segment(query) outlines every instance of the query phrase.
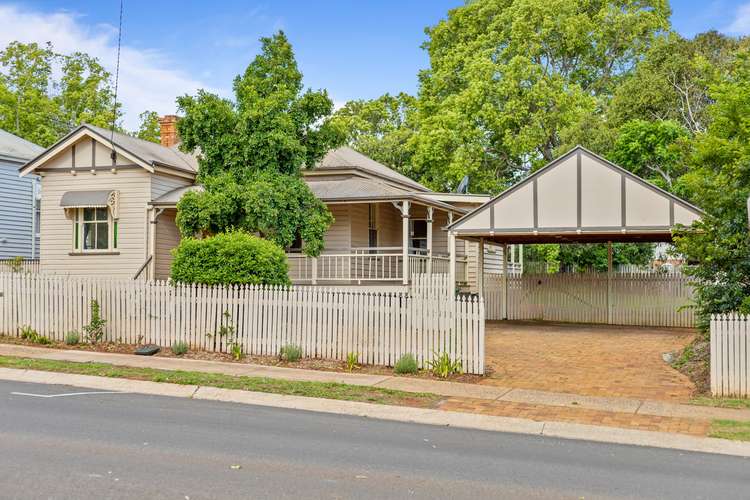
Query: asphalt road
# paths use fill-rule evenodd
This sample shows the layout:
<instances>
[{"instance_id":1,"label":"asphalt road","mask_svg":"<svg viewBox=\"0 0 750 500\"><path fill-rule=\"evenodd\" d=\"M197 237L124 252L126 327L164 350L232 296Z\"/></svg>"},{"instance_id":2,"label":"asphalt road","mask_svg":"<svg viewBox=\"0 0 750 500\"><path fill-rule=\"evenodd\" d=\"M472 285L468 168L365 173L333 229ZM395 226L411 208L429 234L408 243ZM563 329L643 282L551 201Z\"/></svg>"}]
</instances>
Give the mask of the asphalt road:
<instances>
[{"instance_id":1,"label":"asphalt road","mask_svg":"<svg viewBox=\"0 0 750 500\"><path fill-rule=\"evenodd\" d=\"M748 498L750 494L750 461L741 458L419 425L216 402L127 394L88 394L47 398L11 394L17 392L47 395L83 392L81 388L0 381L0 498L170 498L177 499L228 498L600 498Z\"/></svg>"}]
</instances>

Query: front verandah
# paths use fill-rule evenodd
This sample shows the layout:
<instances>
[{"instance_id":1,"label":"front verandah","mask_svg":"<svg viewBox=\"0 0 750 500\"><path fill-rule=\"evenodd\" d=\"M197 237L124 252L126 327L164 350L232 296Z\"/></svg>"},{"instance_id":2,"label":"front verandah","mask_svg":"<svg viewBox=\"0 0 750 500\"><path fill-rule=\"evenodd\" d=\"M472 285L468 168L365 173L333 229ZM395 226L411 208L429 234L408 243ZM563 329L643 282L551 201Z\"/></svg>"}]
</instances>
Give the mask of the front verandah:
<instances>
[{"instance_id":1,"label":"front verandah","mask_svg":"<svg viewBox=\"0 0 750 500\"><path fill-rule=\"evenodd\" d=\"M460 214L463 210L435 206L411 200L393 201L389 200L327 204L336 220L325 236L326 250L319 256L314 258L305 256L297 249L288 250L290 280L296 284L408 285L412 274L448 274L451 257L446 233L441 229L452 222L454 213ZM462 246L454 251L457 269L455 283L464 284L467 278L467 257Z\"/></svg>"}]
</instances>

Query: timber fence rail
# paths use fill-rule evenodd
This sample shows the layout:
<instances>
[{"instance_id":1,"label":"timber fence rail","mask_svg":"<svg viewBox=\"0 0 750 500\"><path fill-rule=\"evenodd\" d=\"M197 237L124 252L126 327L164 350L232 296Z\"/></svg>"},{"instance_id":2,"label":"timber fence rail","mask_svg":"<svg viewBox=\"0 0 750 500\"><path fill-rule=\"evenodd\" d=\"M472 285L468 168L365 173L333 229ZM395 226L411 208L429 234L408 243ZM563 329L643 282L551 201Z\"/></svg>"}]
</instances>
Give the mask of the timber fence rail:
<instances>
[{"instance_id":1,"label":"timber fence rail","mask_svg":"<svg viewBox=\"0 0 750 500\"><path fill-rule=\"evenodd\" d=\"M17 337L24 325L51 339L62 341L68 331L80 331L90 320L91 300L97 300L106 323L104 340L132 344L154 344L167 348L177 341L185 341L194 349L229 353L233 344L241 344L244 354L277 356L282 346L293 344L301 347L305 357L345 360L349 353L356 353L359 363L392 366L403 354L412 353L421 367L426 367L436 353L448 353L451 358L460 360L465 373L484 373L484 303L477 297L456 297L439 289L447 286L447 277L442 275L421 279L422 286L408 292L385 292L305 286L203 286L151 281L89 278L36 274L0 273L0 332Z\"/></svg>"},{"instance_id":2,"label":"timber fence rail","mask_svg":"<svg viewBox=\"0 0 750 500\"><path fill-rule=\"evenodd\" d=\"M720 314L711 316L710 327L710 372L711 390L714 396L725 397L731 396L740 397L750 397L750 317L737 314Z\"/></svg>"}]
</instances>

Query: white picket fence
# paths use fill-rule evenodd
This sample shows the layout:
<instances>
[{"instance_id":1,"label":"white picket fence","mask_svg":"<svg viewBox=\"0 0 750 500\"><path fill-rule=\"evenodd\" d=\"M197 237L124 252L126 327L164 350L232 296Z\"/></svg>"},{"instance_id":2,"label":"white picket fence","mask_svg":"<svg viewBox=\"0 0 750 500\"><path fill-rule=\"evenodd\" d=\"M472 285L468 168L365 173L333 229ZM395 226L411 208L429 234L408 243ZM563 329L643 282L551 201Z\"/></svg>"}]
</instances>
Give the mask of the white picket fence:
<instances>
[{"instance_id":1,"label":"white picket fence","mask_svg":"<svg viewBox=\"0 0 750 500\"><path fill-rule=\"evenodd\" d=\"M40 259L0 259L0 272L11 272L34 273L40 272Z\"/></svg>"},{"instance_id":2,"label":"white picket fence","mask_svg":"<svg viewBox=\"0 0 750 500\"><path fill-rule=\"evenodd\" d=\"M357 353L359 363L391 366L405 353L413 354L422 368L438 353L448 353L453 360L460 359L465 372L479 374L484 373L484 303L476 298L457 297L440 291L447 283L447 276L437 275L410 292L380 292L326 287L220 286L176 285L165 282L87 278L36 274L0 273L0 331L9 335L18 335L22 326L28 325L49 338L63 340L67 332L80 329L90 321L90 302L97 299L103 317L107 322L105 340L130 344L151 343L167 348L177 341L186 341L193 349L230 352L230 339L217 336L221 326L234 326L237 341L248 355L277 355L283 345L293 344L301 347L305 356L345 361L349 353Z\"/></svg>"},{"instance_id":3,"label":"white picket fence","mask_svg":"<svg viewBox=\"0 0 750 500\"><path fill-rule=\"evenodd\" d=\"M607 273L587 272L581 273L538 274L509 274L507 284L508 295L507 310L507 319L518 320L538 320L568 322L669 327L694 327L694 310L688 306L692 303L693 291L688 277L681 274L651 273L613 273L609 279ZM502 275L486 274L484 298L487 309L487 320L503 319L504 296L506 285Z\"/></svg>"},{"instance_id":4,"label":"white picket fence","mask_svg":"<svg viewBox=\"0 0 750 500\"><path fill-rule=\"evenodd\" d=\"M750 397L750 329L750 317L734 314L712 315L710 323L710 370L711 390L714 396L727 396Z\"/></svg>"}]
</instances>

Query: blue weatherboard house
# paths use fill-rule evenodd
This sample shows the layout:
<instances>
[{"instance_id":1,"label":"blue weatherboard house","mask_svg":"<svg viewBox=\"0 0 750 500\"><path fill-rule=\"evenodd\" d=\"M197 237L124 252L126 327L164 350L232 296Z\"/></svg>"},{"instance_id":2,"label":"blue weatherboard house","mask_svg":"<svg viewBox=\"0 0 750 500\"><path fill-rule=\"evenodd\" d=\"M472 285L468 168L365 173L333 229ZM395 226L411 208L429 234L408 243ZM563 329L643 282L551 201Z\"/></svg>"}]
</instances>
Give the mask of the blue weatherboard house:
<instances>
[{"instance_id":1,"label":"blue weatherboard house","mask_svg":"<svg viewBox=\"0 0 750 500\"><path fill-rule=\"evenodd\" d=\"M20 177L18 168L43 152L43 148L10 133L0 129L0 259L7 259L20 256L26 259L36 259L39 255L39 205L41 197L39 176Z\"/></svg>"}]
</instances>

